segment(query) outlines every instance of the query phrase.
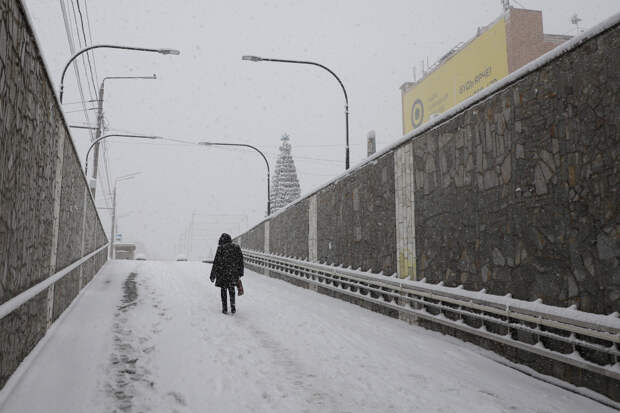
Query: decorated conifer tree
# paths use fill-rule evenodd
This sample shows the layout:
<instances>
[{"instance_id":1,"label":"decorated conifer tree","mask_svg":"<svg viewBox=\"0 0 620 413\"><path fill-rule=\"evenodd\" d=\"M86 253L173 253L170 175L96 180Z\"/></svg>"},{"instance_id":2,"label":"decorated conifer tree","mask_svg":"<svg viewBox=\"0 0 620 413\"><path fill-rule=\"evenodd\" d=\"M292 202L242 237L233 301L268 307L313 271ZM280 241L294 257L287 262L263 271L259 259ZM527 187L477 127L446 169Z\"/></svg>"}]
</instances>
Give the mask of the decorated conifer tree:
<instances>
[{"instance_id":1,"label":"decorated conifer tree","mask_svg":"<svg viewBox=\"0 0 620 413\"><path fill-rule=\"evenodd\" d=\"M275 212L300 197L300 187L293 158L291 154L291 144L289 143L290 137L285 133L281 139L282 143L279 149L280 151L277 160L272 180L271 193L271 213Z\"/></svg>"}]
</instances>

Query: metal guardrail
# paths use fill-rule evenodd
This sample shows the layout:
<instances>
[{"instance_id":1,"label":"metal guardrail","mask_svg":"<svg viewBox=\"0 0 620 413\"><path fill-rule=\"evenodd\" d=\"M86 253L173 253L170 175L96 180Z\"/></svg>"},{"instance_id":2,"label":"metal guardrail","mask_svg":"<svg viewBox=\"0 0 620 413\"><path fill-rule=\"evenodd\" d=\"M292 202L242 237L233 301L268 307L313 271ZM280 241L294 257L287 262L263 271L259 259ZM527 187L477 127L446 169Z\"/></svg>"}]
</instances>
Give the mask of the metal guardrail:
<instances>
[{"instance_id":1,"label":"metal guardrail","mask_svg":"<svg viewBox=\"0 0 620 413\"><path fill-rule=\"evenodd\" d=\"M532 302L478 292L468 291L461 288L400 279L286 257L279 256L243 249L244 257L247 264L262 268L292 279L301 280L312 285L379 305L418 318L434 322L516 348L543 356L615 379L620 381L620 319L617 313L606 315L587 313L571 308L563 308ZM518 338L525 338L535 343L529 343ZM588 357L588 353L598 355ZM593 362L585 357L597 360Z\"/></svg>"},{"instance_id":2,"label":"metal guardrail","mask_svg":"<svg viewBox=\"0 0 620 413\"><path fill-rule=\"evenodd\" d=\"M108 247L108 243L98 248L98 249L83 257L47 278L0 305L0 320L43 291L63 278L72 271L103 250Z\"/></svg>"}]
</instances>

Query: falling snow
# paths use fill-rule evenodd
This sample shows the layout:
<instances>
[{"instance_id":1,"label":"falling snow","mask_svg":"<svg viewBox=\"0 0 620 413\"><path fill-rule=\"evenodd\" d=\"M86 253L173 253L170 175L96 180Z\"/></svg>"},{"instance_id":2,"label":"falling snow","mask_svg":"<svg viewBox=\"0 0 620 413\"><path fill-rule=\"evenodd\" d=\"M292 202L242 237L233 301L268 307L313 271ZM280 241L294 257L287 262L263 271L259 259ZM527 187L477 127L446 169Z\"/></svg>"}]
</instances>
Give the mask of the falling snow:
<instances>
[{"instance_id":1,"label":"falling snow","mask_svg":"<svg viewBox=\"0 0 620 413\"><path fill-rule=\"evenodd\" d=\"M460 341L371 312L360 307L248 271L244 279L246 294L238 299L238 313L233 316L221 314L219 292L208 280L210 265L190 262L147 262L117 261L107 264L61 321L48 333L51 337L22 368L20 383L10 395L2 411L38 413L135 411L164 412L234 411L277 412L508 412L612 412L610 408L497 363L483 351Z\"/></svg>"}]
</instances>

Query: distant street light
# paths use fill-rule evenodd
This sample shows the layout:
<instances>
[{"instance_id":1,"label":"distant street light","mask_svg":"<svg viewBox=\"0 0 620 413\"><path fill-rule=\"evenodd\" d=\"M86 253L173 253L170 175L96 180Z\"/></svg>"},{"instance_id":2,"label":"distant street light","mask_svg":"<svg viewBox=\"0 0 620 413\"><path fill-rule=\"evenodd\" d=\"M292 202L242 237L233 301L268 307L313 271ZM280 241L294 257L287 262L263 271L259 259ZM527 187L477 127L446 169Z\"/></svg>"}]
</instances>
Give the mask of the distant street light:
<instances>
[{"instance_id":1,"label":"distant street light","mask_svg":"<svg viewBox=\"0 0 620 413\"><path fill-rule=\"evenodd\" d=\"M96 109L98 110L97 119L97 125L95 139L97 139L103 134L103 110L104 94L105 80L114 80L143 79L150 80L157 79L157 77L154 73L152 76L110 76L106 77L102 80L97 101L98 105ZM96 144L94 148L93 175L93 180L92 193L94 199L96 196L96 187L98 171L99 151L99 144Z\"/></svg>"},{"instance_id":2,"label":"distant street light","mask_svg":"<svg viewBox=\"0 0 620 413\"><path fill-rule=\"evenodd\" d=\"M350 162L349 147L349 105L347 92L340 78L331 70L325 66L316 62L308 61L289 60L281 59L266 58L249 55L242 56L242 60L256 62L266 61L271 62L302 64L317 66L327 71L336 78L343 91L345 99L345 112L346 134L345 159L345 169L349 169Z\"/></svg>"},{"instance_id":3,"label":"distant street light","mask_svg":"<svg viewBox=\"0 0 620 413\"><path fill-rule=\"evenodd\" d=\"M90 145L88 149L86 154L85 167L85 175L88 176L88 159L90 152L94 146L103 140L112 137L126 137L138 139L165 139L159 136L143 135L132 134L116 133L110 133L112 134L107 134L93 141Z\"/></svg>"},{"instance_id":4,"label":"distant street light","mask_svg":"<svg viewBox=\"0 0 620 413\"><path fill-rule=\"evenodd\" d=\"M100 45L95 45L84 48L77 52L69 59L64 68L61 77L59 99L61 104L63 100L64 88L64 78L67 70L69 66L77 57L86 52L93 49L100 48L106 48L138 51L159 53L165 55L179 55L180 51L173 49L159 48L161 49L149 48L145 48L129 46L115 45L102 44Z\"/></svg>"},{"instance_id":5,"label":"distant street light","mask_svg":"<svg viewBox=\"0 0 620 413\"><path fill-rule=\"evenodd\" d=\"M117 186L118 182L119 182L131 179L142 173L140 172L136 172L116 178L114 183L113 194L112 213L111 226L110 239L111 237L110 243L109 258L115 259L115 252L114 247L116 235L116 200Z\"/></svg>"},{"instance_id":6,"label":"distant street light","mask_svg":"<svg viewBox=\"0 0 620 413\"><path fill-rule=\"evenodd\" d=\"M267 159L261 150L249 144L232 143L214 142L204 141L202 142L198 142L199 145L208 146L228 146L245 147L250 148L254 150L259 153L264 160L267 168L267 215L269 216L271 212L270 203L270 167Z\"/></svg>"}]
</instances>

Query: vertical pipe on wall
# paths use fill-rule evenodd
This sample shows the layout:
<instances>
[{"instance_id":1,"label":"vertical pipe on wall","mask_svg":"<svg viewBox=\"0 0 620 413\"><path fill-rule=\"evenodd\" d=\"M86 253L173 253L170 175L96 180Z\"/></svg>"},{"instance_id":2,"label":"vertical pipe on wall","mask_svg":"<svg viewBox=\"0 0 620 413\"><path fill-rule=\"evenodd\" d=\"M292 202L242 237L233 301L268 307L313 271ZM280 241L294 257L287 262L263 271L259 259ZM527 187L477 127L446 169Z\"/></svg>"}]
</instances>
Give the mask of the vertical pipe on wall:
<instances>
[{"instance_id":1,"label":"vertical pipe on wall","mask_svg":"<svg viewBox=\"0 0 620 413\"><path fill-rule=\"evenodd\" d=\"M397 272L401 278L409 278L413 280L417 280L416 263L415 238L415 210L414 193L415 189L414 180L413 155L413 144L409 143L396 149L394 158L395 190L395 195L397 252Z\"/></svg>"},{"instance_id":2,"label":"vertical pipe on wall","mask_svg":"<svg viewBox=\"0 0 620 413\"><path fill-rule=\"evenodd\" d=\"M315 194L309 198L309 211L308 215L309 219L308 226L308 260L315 263L318 259L318 249L317 226L317 195Z\"/></svg>"},{"instance_id":3,"label":"vertical pipe on wall","mask_svg":"<svg viewBox=\"0 0 620 413\"><path fill-rule=\"evenodd\" d=\"M270 240L269 233L269 221L265 221L264 226L264 246L263 251L266 253L270 253L270 245L269 238Z\"/></svg>"}]
</instances>

